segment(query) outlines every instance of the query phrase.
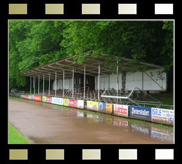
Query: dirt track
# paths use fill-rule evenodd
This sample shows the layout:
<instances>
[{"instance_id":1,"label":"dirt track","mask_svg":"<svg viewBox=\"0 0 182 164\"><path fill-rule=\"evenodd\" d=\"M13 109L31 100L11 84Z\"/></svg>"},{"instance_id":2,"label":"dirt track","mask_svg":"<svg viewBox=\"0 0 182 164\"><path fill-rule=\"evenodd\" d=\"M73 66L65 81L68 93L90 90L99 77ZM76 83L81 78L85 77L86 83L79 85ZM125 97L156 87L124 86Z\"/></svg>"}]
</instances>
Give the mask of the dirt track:
<instances>
[{"instance_id":1,"label":"dirt track","mask_svg":"<svg viewBox=\"0 0 182 164\"><path fill-rule=\"evenodd\" d=\"M9 101L8 118L10 123L27 138L29 139L31 143L62 144L70 144L75 143L79 144L84 143L98 143L137 144L173 144L172 138L173 139L172 129L164 129L154 126L153 128L152 124L136 123L132 122L129 120L108 115L99 115L96 113L85 112L71 108L67 109L60 107L59 108L50 106L51 105L21 99L19 100L10 98Z\"/></svg>"}]
</instances>

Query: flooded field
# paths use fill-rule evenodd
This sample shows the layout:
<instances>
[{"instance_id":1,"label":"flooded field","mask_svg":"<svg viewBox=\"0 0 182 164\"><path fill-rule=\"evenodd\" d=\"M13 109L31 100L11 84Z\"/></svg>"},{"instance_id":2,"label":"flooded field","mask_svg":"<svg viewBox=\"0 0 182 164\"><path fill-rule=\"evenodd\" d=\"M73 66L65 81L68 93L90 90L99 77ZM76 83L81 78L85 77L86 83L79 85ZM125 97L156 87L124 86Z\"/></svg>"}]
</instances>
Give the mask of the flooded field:
<instances>
[{"instance_id":1,"label":"flooded field","mask_svg":"<svg viewBox=\"0 0 182 164\"><path fill-rule=\"evenodd\" d=\"M162 125L141 121L123 118L89 111L71 108L67 108L60 106L52 105L40 102L37 102L19 99L14 99L10 98L9 103L8 116L9 122L27 138L28 138L31 143L56 144L86 144L84 143L93 144L109 144L113 143L118 144L173 144L174 139L173 128L168 126Z\"/></svg>"}]
</instances>

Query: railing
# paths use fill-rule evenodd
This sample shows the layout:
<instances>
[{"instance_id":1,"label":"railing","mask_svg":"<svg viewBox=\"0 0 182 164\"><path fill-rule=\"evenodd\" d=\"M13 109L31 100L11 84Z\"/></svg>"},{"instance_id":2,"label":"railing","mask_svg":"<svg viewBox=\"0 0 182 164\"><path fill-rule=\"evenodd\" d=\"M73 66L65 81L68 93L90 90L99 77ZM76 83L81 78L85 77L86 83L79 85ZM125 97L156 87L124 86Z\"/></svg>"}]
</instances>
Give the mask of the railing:
<instances>
[{"instance_id":1,"label":"railing","mask_svg":"<svg viewBox=\"0 0 182 164\"><path fill-rule=\"evenodd\" d=\"M107 101L111 101L111 99L116 99L112 101L115 103L116 101L116 103L121 102L125 102L127 104L134 104L138 106L142 106L140 105L147 106L155 106L156 108L161 106L170 107L168 108L173 109L173 105L168 105L162 104L162 102L157 99L149 94L140 89L141 88L135 87L130 93L126 95L126 93L120 93L113 89L106 89L101 96L102 98L107 99L109 100ZM147 96L150 100L151 98L151 102L149 99L148 101L136 100L134 99L135 95L137 97L138 95L138 98L142 99L141 97L141 93L143 94L142 96L146 98ZM139 93L137 93L137 89L140 93L140 96ZM107 95L108 94L110 95Z\"/></svg>"},{"instance_id":2,"label":"railing","mask_svg":"<svg viewBox=\"0 0 182 164\"><path fill-rule=\"evenodd\" d=\"M25 91L22 91L18 89L14 88L10 90L10 95L15 96L21 96L19 95L24 94Z\"/></svg>"}]
</instances>

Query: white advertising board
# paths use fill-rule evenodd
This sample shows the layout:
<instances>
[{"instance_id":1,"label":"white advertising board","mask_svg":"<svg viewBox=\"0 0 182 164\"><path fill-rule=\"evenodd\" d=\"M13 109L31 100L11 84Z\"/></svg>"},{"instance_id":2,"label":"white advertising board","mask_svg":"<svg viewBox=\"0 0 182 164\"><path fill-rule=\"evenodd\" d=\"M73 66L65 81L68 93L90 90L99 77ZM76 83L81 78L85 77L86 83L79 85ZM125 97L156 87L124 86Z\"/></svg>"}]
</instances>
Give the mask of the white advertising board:
<instances>
[{"instance_id":1,"label":"white advertising board","mask_svg":"<svg viewBox=\"0 0 182 164\"><path fill-rule=\"evenodd\" d=\"M63 105L63 98L52 97L52 103L54 104Z\"/></svg>"},{"instance_id":2,"label":"white advertising board","mask_svg":"<svg viewBox=\"0 0 182 164\"><path fill-rule=\"evenodd\" d=\"M155 122L167 124L173 125L174 119L174 110L165 109L159 108L151 108L151 117L153 122Z\"/></svg>"}]
</instances>

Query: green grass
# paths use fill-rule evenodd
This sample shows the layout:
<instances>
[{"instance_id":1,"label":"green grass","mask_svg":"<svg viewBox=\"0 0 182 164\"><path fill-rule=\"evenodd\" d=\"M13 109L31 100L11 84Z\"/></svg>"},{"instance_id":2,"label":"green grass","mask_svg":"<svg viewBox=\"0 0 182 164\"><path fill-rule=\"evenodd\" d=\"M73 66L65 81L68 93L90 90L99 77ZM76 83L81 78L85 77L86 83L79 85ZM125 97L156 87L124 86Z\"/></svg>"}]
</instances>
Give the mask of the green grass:
<instances>
[{"instance_id":1,"label":"green grass","mask_svg":"<svg viewBox=\"0 0 182 164\"><path fill-rule=\"evenodd\" d=\"M8 143L11 144L29 144L30 142L21 134L9 123L9 130Z\"/></svg>"},{"instance_id":2,"label":"green grass","mask_svg":"<svg viewBox=\"0 0 182 164\"><path fill-rule=\"evenodd\" d=\"M173 105L173 93L172 92L170 93L163 93L151 95L153 96L158 99L158 100L162 102L162 104L171 105Z\"/></svg>"}]
</instances>

